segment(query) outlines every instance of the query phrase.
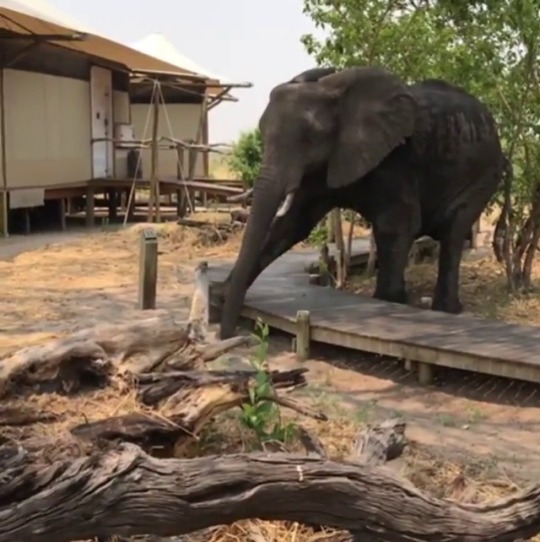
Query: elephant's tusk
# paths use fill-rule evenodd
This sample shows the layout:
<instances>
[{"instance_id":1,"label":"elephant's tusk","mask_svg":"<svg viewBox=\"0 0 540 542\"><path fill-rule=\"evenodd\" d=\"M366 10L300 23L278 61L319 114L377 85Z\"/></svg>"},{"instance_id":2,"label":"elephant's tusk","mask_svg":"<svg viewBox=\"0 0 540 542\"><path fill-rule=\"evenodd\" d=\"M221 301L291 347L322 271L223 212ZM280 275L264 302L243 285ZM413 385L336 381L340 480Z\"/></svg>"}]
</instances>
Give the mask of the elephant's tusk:
<instances>
[{"instance_id":1,"label":"elephant's tusk","mask_svg":"<svg viewBox=\"0 0 540 542\"><path fill-rule=\"evenodd\" d=\"M292 192L288 194L276 213L276 218L281 217L286 214L289 210L293 202L294 196L294 192Z\"/></svg>"}]
</instances>

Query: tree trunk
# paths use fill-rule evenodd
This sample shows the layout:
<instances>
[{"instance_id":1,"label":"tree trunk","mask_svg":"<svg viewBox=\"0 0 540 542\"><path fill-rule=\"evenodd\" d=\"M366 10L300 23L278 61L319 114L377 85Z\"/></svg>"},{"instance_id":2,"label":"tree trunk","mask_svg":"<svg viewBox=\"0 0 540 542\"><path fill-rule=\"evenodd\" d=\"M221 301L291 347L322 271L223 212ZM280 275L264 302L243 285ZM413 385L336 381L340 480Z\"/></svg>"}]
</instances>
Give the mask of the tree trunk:
<instances>
[{"instance_id":1,"label":"tree trunk","mask_svg":"<svg viewBox=\"0 0 540 542\"><path fill-rule=\"evenodd\" d=\"M370 243L370 247L367 264L365 273L367 277L371 277L375 275L376 261L376 246L375 239L373 233L373 228L370 233L370 237L369 239Z\"/></svg>"},{"instance_id":2,"label":"tree trunk","mask_svg":"<svg viewBox=\"0 0 540 542\"><path fill-rule=\"evenodd\" d=\"M336 263L337 265L336 288L340 289L344 287L346 283L347 275L345 249L342 226L341 219L341 210L338 208L332 210L331 217L333 224L333 228L335 235L335 239L337 252Z\"/></svg>"},{"instance_id":3,"label":"tree trunk","mask_svg":"<svg viewBox=\"0 0 540 542\"><path fill-rule=\"evenodd\" d=\"M326 220L325 218L326 223L327 239L327 243L329 244L335 242L335 230L334 226L333 213L335 211L332 211L326 215Z\"/></svg>"},{"instance_id":4,"label":"tree trunk","mask_svg":"<svg viewBox=\"0 0 540 542\"><path fill-rule=\"evenodd\" d=\"M24 456L14 449L11 455L3 453L0 517L0 542L23 540L27 542L68 542L96 537L145 535L173 536L243 519L282 520L324 525L357 533L375 534L381 540L396 542L427 541L458 542L506 542L529 539L540 532L540 486L499 501L483 505L462 505L426 495L384 468L364 463L338 463L324 458L284 454L241 454L184 460L152 458L135 445L121 444L118 449L71 461L60 461L48 467L41 467L36 463L25 465Z\"/></svg>"}]
</instances>

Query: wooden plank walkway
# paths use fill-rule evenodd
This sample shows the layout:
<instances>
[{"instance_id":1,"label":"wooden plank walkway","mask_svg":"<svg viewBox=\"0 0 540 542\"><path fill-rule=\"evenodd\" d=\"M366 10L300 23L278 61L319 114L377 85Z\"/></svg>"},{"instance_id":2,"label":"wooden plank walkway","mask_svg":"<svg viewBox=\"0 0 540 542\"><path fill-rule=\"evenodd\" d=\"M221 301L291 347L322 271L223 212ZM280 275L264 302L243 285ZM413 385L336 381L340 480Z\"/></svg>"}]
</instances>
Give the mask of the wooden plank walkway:
<instances>
[{"instance_id":1,"label":"wooden plank walkway","mask_svg":"<svg viewBox=\"0 0 540 542\"><path fill-rule=\"evenodd\" d=\"M296 314L298 310L310 310L311 340L399 358L417 363L420 379L427 383L430 379L432 366L442 366L540 383L540 327L522 326L484 319L465 314L453 315L386 302L309 284L305 266L318 258L315 251L293 251L285 254L265 270L248 291L241 315L249 319L261 318L270 326L296 335ZM225 279L232 265L229 263L210 267L210 279L213 284L219 284ZM365 240L355 240L354 251L358 259L367 258L369 243Z\"/></svg>"}]
</instances>

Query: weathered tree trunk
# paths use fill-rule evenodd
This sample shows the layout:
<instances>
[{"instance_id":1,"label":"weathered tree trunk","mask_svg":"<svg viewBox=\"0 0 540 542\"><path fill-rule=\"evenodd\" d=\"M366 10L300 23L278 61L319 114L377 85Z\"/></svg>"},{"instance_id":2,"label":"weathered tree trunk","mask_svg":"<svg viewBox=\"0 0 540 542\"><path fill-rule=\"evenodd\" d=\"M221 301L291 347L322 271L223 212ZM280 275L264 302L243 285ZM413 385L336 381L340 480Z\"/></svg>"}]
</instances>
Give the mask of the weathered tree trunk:
<instances>
[{"instance_id":1,"label":"weathered tree trunk","mask_svg":"<svg viewBox=\"0 0 540 542\"><path fill-rule=\"evenodd\" d=\"M506 499L484 505L462 505L428 496L383 468L367 464L339 463L323 458L284 454L246 454L185 460L152 458L135 445L123 444L118 449L69 462L59 462L44 468L36 464L24 465L24 456L14 450L9 460L2 463L2 484L0 488L0 542L23 540L27 542L69 542L96 537L144 535L173 536L239 520L257 517L266 520L284 520L325 525L358 533L374 533L382 540L397 542L426 541L459 542L507 542L530 538L540 532L540 487L535 487Z\"/></svg>"},{"instance_id":2,"label":"weathered tree trunk","mask_svg":"<svg viewBox=\"0 0 540 542\"><path fill-rule=\"evenodd\" d=\"M250 200L252 199L254 190L255 189L251 188L242 193L228 197L227 196L226 201L230 203L240 203L245 204Z\"/></svg>"},{"instance_id":3,"label":"weathered tree trunk","mask_svg":"<svg viewBox=\"0 0 540 542\"><path fill-rule=\"evenodd\" d=\"M333 216L334 211L331 211L331 212L327 214L325 219L326 227L326 232L327 236L326 239L327 243L331 243L335 242L336 233L335 232Z\"/></svg>"}]
</instances>

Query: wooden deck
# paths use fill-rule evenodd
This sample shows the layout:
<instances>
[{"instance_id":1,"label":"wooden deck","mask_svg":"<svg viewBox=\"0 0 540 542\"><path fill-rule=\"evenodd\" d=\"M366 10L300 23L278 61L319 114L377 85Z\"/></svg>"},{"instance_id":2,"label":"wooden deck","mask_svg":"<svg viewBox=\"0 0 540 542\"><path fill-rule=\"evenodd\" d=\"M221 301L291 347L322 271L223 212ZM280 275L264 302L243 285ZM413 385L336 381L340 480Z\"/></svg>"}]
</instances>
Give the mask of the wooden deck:
<instances>
[{"instance_id":1,"label":"wooden deck","mask_svg":"<svg viewBox=\"0 0 540 542\"><path fill-rule=\"evenodd\" d=\"M310 310L310 337L315 341L404 359L418 371L420 380L427 383L431 380L433 366L448 367L540 383L540 328L516 325L483 319L464 314L453 315L360 297L350 293L309 284L305 266L318 257L314 251L288 252L265 270L248 292L241 315L251 320L260 317L271 327L293 334L297 333L296 316L298 310ZM231 263L210 267L210 277L213 284L220 284L230 271ZM367 257L368 242L356 239L354 249L357 258Z\"/></svg>"}]
</instances>

